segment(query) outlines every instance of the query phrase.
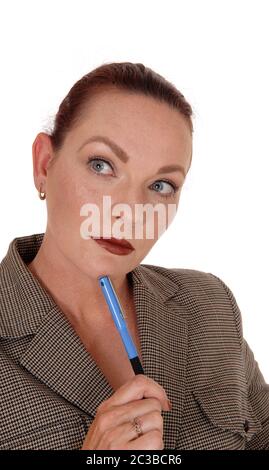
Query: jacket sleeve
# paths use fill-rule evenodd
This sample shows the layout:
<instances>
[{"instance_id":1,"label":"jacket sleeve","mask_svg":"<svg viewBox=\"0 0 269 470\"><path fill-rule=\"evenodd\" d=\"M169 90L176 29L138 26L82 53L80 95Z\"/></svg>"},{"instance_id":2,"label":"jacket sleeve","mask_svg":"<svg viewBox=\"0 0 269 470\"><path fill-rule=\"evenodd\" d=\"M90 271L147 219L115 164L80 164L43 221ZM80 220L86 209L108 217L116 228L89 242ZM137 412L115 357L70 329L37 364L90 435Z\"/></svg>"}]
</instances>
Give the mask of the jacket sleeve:
<instances>
[{"instance_id":1,"label":"jacket sleeve","mask_svg":"<svg viewBox=\"0 0 269 470\"><path fill-rule=\"evenodd\" d=\"M243 339L243 355L244 361L249 394L249 399L255 413L262 425L262 430L249 441L246 446L246 450L259 449L269 449L269 386L265 381L253 353L245 339Z\"/></svg>"},{"instance_id":2,"label":"jacket sleeve","mask_svg":"<svg viewBox=\"0 0 269 470\"><path fill-rule=\"evenodd\" d=\"M249 440L246 444L245 450L260 450L269 449L269 386L266 382L259 368L259 366L249 345L243 336L242 318L240 310L233 294L229 288L221 279L214 275L213 276L215 277L221 282L229 298L234 313L236 325L238 332L242 354L245 374L248 391L248 397L254 412L261 423L262 429Z\"/></svg>"}]
</instances>

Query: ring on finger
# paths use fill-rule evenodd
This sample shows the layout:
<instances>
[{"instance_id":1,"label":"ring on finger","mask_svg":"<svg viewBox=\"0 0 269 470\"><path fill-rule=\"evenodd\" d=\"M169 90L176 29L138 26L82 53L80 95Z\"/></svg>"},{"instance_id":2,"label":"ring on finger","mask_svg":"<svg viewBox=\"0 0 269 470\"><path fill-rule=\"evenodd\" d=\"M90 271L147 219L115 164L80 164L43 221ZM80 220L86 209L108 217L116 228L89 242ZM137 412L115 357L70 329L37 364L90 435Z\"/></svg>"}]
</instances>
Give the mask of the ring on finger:
<instances>
[{"instance_id":1,"label":"ring on finger","mask_svg":"<svg viewBox=\"0 0 269 470\"><path fill-rule=\"evenodd\" d=\"M141 418L135 417L133 421L133 426L137 435L137 437L141 437L139 436L143 435L142 427L142 423L140 419Z\"/></svg>"}]
</instances>

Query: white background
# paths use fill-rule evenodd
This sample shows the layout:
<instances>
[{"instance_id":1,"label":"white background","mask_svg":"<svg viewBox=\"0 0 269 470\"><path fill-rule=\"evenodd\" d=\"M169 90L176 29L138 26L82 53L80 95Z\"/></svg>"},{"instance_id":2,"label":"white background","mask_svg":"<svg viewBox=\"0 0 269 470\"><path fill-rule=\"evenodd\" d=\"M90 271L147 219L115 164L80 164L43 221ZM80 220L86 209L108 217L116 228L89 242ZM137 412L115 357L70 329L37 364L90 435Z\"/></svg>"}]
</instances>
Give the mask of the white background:
<instances>
[{"instance_id":1,"label":"white background","mask_svg":"<svg viewBox=\"0 0 269 470\"><path fill-rule=\"evenodd\" d=\"M205 1L155 1L83 1L53 0L15 1L9 0L1 3L0 20L1 74L0 98L1 106L1 164L0 179L1 223L0 256L4 256L11 240L16 237L45 231L46 221L46 204L39 200L33 181L32 170L32 143L37 133L48 125L60 103L71 87L81 76L105 62L122 61L142 62L164 76L175 84L190 102L194 111L194 152L192 166L182 193L178 214L169 228L142 263L197 269L214 273L223 279L234 293L242 314L244 334L254 352L264 376L269 381L268 313L269 309L268 286L268 234L269 166L268 119L269 97L268 45L269 39L267 1Z\"/></svg>"}]
</instances>

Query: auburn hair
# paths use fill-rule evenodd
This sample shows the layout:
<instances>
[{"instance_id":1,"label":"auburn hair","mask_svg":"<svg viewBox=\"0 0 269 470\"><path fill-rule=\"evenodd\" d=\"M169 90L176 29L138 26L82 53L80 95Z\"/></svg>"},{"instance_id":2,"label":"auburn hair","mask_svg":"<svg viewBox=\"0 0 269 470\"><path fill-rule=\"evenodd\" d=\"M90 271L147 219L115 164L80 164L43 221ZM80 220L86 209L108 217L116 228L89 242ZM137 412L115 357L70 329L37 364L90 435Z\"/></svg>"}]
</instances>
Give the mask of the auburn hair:
<instances>
[{"instance_id":1,"label":"auburn hair","mask_svg":"<svg viewBox=\"0 0 269 470\"><path fill-rule=\"evenodd\" d=\"M52 129L48 133L50 136L53 149L57 153L61 148L64 142L67 133L79 123L83 116L83 109L89 104L89 100L97 93L107 89L114 88L127 91L134 93L141 93L166 103L173 108L178 110L180 114L184 116L189 126L192 135L193 132L192 116L193 112L191 106L186 100L184 96L172 83L168 81L162 76L141 63L121 62L115 62L111 63L106 63L92 70L77 81L71 88L61 103L55 116Z\"/></svg>"}]
</instances>

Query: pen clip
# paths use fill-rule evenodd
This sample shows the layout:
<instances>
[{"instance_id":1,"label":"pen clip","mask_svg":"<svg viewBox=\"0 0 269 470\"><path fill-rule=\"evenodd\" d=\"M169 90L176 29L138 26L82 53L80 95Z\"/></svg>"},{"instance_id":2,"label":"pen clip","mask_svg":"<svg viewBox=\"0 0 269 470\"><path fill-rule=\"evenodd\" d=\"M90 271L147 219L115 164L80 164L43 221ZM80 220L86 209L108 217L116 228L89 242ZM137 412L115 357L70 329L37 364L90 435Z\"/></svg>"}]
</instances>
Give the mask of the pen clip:
<instances>
[{"instance_id":1,"label":"pen clip","mask_svg":"<svg viewBox=\"0 0 269 470\"><path fill-rule=\"evenodd\" d=\"M116 293L113 285L111 281L110 283L111 287L114 293L115 297L116 298L120 308L119 307L120 313L121 315L124 320L128 319L127 318L124 313L119 299Z\"/></svg>"},{"instance_id":2,"label":"pen clip","mask_svg":"<svg viewBox=\"0 0 269 470\"><path fill-rule=\"evenodd\" d=\"M120 312L124 320L128 319L127 318L127 317L124 313L121 306L120 302L119 301L120 308Z\"/></svg>"},{"instance_id":3,"label":"pen clip","mask_svg":"<svg viewBox=\"0 0 269 470\"><path fill-rule=\"evenodd\" d=\"M123 310L123 309L120 302L118 297L117 297L120 308L120 313L123 319L126 320L127 318L124 313Z\"/></svg>"}]
</instances>

